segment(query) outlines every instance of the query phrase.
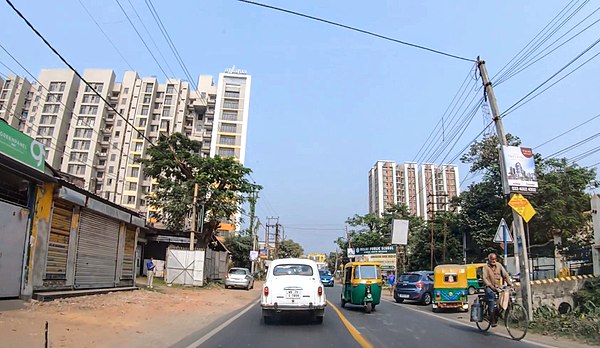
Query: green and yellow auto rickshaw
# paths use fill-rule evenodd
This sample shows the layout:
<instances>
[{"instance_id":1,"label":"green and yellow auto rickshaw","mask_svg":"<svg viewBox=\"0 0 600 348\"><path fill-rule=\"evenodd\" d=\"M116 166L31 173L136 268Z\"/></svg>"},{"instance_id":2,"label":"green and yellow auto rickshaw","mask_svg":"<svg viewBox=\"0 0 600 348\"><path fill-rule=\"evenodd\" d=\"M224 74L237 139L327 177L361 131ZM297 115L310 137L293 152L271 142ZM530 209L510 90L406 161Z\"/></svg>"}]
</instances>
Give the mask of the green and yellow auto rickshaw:
<instances>
[{"instance_id":1,"label":"green and yellow auto rickshaw","mask_svg":"<svg viewBox=\"0 0 600 348\"><path fill-rule=\"evenodd\" d=\"M434 268L434 283L432 309L435 313L439 309L444 309L448 308L455 309L459 309L467 312L469 308L468 299L468 283L466 269L465 265L440 265Z\"/></svg>"},{"instance_id":2,"label":"green and yellow auto rickshaw","mask_svg":"<svg viewBox=\"0 0 600 348\"><path fill-rule=\"evenodd\" d=\"M466 267L468 286L468 292L470 296L476 293L485 288L483 280L483 266L485 266L485 263L476 263L474 264L467 264Z\"/></svg>"},{"instance_id":3,"label":"green and yellow auto rickshaw","mask_svg":"<svg viewBox=\"0 0 600 348\"><path fill-rule=\"evenodd\" d=\"M366 313L370 313L379 304L381 299L382 285L383 281L381 275L381 267L379 263L373 262L351 262L344 265L343 283L343 287L341 295L341 306L344 307L347 303L364 307Z\"/></svg>"}]
</instances>

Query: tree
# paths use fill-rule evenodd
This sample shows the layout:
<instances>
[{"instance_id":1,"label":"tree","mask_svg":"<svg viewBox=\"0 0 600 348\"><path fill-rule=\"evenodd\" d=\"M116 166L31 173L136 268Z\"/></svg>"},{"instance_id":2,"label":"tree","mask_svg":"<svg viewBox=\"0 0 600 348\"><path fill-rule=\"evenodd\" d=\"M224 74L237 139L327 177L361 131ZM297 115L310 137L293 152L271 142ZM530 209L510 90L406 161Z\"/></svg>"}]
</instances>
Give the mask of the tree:
<instances>
[{"instance_id":1,"label":"tree","mask_svg":"<svg viewBox=\"0 0 600 348\"><path fill-rule=\"evenodd\" d=\"M298 258L300 257L305 253L301 245L297 243L290 239L285 239L279 243L278 253L277 254L277 258Z\"/></svg>"},{"instance_id":2,"label":"tree","mask_svg":"<svg viewBox=\"0 0 600 348\"><path fill-rule=\"evenodd\" d=\"M231 235L226 238L224 243L226 247L230 252L231 257L231 261L234 267L239 267L250 268L251 262L249 256L251 250L253 245L252 240L252 236L247 234L240 234L236 235Z\"/></svg>"},{"instance_id":3,"label":"tree","mask_svg":"<svg viewBox=\"0 0 600 348\"><path fill-rule=\"evenodd\" d=\"M189 219L193 204L194 183L199 185L196 208L199 213L204 206L205 215L203 231L199 236L199 246L205 247L213 240L215 231L222 221L227 221L241 211L241 206L247 195L260 189L260 186L250 183L245 177L251 173L250 169L245 167L233 158L216 156L211 159L200 155L201 143L190 139L179 132L168 136L160 135L157 144L148 149L148 158L138 160L144 167L144 174L157 180L156 191L147 196L149 205L159 209L154 215L169 228L175 230L183 230L187 219Z\"/></svg>"}]
</instances>

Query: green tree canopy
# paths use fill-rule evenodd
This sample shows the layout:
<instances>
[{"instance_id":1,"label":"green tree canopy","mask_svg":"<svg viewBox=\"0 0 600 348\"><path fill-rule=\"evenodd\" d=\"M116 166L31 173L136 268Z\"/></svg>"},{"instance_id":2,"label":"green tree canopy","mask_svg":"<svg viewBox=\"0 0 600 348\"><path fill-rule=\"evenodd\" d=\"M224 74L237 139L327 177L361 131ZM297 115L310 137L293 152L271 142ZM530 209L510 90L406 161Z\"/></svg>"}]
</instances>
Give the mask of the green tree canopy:
<instances>
[{"instance_id":1,"label":"green tree canopy","mask_svg":"<svg viewBox=\"0 0 600 348\"><path fill-rule=\"evenodd\" d=\"M297 243L290 239L285 239L279 243L279 247L278 251L277 258L298 258L300 257L305 253L301 245Z\"/></svg>"},{"instance_id":2,"label":"green tree canopy","mask_svg":"<svg viewBox=\"0 0 600 348\"><path fill-rule=\"evenodd\" d=\"M230 235L226 238L224 243L228 250L230 251L231 261L234 267L239 267L250 268L251 264L249 255L253 245L252 240L252 236L247 234L239 234L235 235Z\"/></svg>"},{"instance_id":3,"label":"green tree canopy","mask_svg":"<svg viewBox=\"0 0 600 348\"><path fill-rule=\"evenodd\" d=\"M241 211L241 206L251 192L259 190L259 186L248 181L247 176L251 173L250 169L245 167L233 158L216 156L212 158L204 157L200 154L201 143L190 139L179 132L168 136L160 135L157 144L149 148L147 154L149 158L139 160L144 166L144 174L157 180L156 191L147 196L149 205L159 209L155 216L169 228L175 230L183 230L187 219L189 219L193 204L194 184L198 184L197 209L199 213L204 205L205 215L203 232L199 237L200 246L204 247L210 243L219 224L223 221L228 221L236 214Z\"/></svg>"}]
</instances>

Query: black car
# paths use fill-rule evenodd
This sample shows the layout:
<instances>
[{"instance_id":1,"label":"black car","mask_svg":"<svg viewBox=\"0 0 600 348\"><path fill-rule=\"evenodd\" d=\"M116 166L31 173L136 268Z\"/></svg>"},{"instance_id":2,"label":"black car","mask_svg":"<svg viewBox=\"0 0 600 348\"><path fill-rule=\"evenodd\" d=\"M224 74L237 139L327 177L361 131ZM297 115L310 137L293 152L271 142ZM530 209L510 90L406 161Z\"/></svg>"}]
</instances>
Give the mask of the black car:
<instances>
[{"instance_id":1,"label":"black car","mask_svg":"<svg viewBox=\"0 0 600 348\"><path fill-rule=\"evenodd\" d=\"M419 271L417 272L413 272L401 274L397 279L394 291L394 298L397 303L401 303L405 300L409 300L418 301L422 304L427 305L431 304L433 291L433 272L429 271Z\"/></svg>"}]
</instances>

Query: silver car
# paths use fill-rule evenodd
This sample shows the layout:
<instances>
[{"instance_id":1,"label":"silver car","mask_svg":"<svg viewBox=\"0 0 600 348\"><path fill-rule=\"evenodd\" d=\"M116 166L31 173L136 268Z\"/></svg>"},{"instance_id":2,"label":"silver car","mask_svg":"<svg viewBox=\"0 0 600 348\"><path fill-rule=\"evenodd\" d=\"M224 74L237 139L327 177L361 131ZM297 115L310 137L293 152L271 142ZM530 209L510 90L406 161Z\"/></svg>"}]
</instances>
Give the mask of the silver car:
<instances>
[{"instance_id":1,"label":"silver car","mask_svg":"<svg viewBox=\"0 0 600 348\"><path fill-rule=\"evenodd\" d=\"M236 287L240 288L244 288L247 290L252 289L254 284L254 279L249 269L245 268L231 268L226 276L225 285L226 288L232 288Z\"/></svg>"}]
</instances>

